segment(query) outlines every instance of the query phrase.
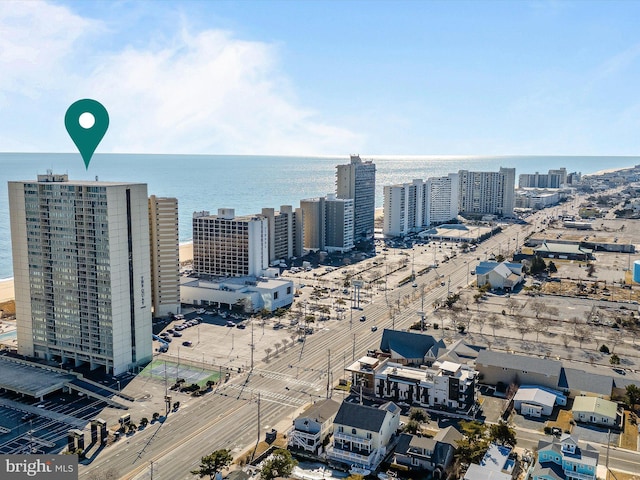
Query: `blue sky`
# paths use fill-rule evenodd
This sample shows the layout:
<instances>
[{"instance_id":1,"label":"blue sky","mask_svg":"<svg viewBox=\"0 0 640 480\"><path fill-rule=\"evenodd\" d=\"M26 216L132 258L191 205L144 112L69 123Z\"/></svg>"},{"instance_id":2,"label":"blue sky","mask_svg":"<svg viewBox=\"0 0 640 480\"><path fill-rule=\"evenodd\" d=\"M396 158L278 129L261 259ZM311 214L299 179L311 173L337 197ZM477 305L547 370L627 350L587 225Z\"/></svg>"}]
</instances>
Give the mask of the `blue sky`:
<instances>
[{"instance_id":1,"label":"blue sky","mask_svg":"<svg viewBox=\"0 0 640 480\"><path fill-rule=\"evenodd\" d=\"M0 151L66 152L75 150L62 123L67 106L85 96L102 101L111 115L111 125L97 152L334 155L520 154L638 155L640 118L640 2L480 1L242 1L0 2Z\"/></svg>"}]
</instances>

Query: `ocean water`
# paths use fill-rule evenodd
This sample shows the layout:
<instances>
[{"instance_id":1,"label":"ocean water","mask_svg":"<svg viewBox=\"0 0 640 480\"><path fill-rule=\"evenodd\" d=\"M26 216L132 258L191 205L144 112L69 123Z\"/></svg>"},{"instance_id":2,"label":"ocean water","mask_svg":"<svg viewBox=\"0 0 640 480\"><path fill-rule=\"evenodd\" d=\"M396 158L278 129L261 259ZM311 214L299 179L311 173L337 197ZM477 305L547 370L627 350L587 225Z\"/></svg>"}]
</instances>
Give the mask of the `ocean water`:
<instances>
[{"instance_id":1,"label":"ocean water","mask_svg":"<svg viewBox=\"0 0 640 480\"><path fill-rule=\"evenodd\" d=\"M180 238L184 242L191 239L191 218L194 211L207 210L215 214L218 208L235 208L237 215L259 213L264 206L278 209L281 204L299 206L300 199L325 195L335 190L335 165L349 162L349 156L323 157L232 156L224 155L165 155L95 154L87 171L79 154L48 154L0 153L0 279L12 276L10 235L7 182L11 180L33 180L50 169L55 173L67 173L72 180L130 181L147 183L149 194L179 198ZM530 156L370 156L362 155L362 159L373 159L377 166L376 206L383 206L383 186L391 184L443 175L463 169L482 171L496 171L501 167L516 167L516 174L540 172L545 174L549 169L566 167L569 172L591 173L604 169L629 167L640 163L640 157Z\"/></svg>"}]
</instances>

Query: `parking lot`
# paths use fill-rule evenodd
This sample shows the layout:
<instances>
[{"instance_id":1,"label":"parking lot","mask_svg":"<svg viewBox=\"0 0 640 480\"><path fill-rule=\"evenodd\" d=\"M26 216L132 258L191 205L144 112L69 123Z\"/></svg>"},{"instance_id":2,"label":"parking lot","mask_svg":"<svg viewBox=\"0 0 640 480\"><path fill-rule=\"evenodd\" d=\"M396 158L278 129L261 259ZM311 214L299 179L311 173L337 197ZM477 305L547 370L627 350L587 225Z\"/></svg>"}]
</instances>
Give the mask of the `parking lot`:
<instances>
[{"instance_id":1,"label":"parking lot","mask_svg":"<svg viewBox=\"0 0 640 480\"><path fill-rule=\"evenodd\" d=\"M3 393L0 397L0 448L0 454L35 453L58 453L67 446L67 434L69 430L85 424L107 405L103 402L72 394L63 394L51 396L42 402L33 402L29 404L21 403L23 399L15 394ZM64 422L63 418L72 418L76 420L75 424ZM48 418L52 415L59 419Z\"/></svg>"}]
</instances>

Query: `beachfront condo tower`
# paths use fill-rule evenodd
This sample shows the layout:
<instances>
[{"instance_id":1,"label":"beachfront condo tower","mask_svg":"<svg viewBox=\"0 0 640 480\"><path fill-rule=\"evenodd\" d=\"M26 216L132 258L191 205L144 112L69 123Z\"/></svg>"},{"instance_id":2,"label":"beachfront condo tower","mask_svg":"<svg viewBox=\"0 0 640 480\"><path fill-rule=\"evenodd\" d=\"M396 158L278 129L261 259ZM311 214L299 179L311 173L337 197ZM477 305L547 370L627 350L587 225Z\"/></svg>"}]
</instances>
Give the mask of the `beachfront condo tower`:
<instances>
[{"instance_id":1,"label":"beachfront condo tower","mask_svg":"<svg viewBox=\"0 0 640 480\"><path fill-rule=\"evenodd\" d=\"M376 169L375 164L371 161L362 161L359 155L352 155L349 164L339 165L336 168L336 197L342 199L354 199L354 241L358 241L369 238L373 238L374 230L375 208L375 187Z\"/></svg>"},{"instance_id":2,"label":"beachfront condo tower","mask_svg":"<svg viewBox=\"0 0 640 480\"><path fill-rule=\"evenodd\" d=\"M180 313L179 258L178 200L174 198L158 197L152 194L149 198L149 212L151 269L152 300L154 317L166 316L170 313Z\"/></svg>"},{"instance_id":3,"label":"beachfront condo tower","mask_svg":"<svg viewBox=\"0 0 640 480\"><path fill-rule=\"evenodd\" d=\"M459 170L459 208L462 215L476 216L489 215L495 215L499 217L512 217L515 204L515 168L505 168L501 167L498 172L476 172L464 170Z\"/></svg>"},{"instance_id":4,"label":"beachfront condo tower","mask_svg":"<svg viewBox=\"0 0 640 480\"><path fill-rule=\"evenodd\" d=\"M209 211L193 212L193 238L194 258L193 265L196 274L226 277L260 276L268 266L269 260L268 221L267 217L260 215L235 216L235 210L230 208L220 208L217 215L210 215Z\"/></svg>"},{"instance_id":5,"label":"beachfront condo tower","mask_svg":"<svg viewBox=\"0 0 640 480\"><path fill-rule=\"evenodd\" d=\"M18 354L50 360L72 367L87 366L91 369L102 367L108 372L116 375L151 361L152 354L151 291L148 197L146 184L90 181L69 181L67 175L48 174L37 176L37 181L12 181L8 183L16 305Z\"/></svg>"}]
</instances>

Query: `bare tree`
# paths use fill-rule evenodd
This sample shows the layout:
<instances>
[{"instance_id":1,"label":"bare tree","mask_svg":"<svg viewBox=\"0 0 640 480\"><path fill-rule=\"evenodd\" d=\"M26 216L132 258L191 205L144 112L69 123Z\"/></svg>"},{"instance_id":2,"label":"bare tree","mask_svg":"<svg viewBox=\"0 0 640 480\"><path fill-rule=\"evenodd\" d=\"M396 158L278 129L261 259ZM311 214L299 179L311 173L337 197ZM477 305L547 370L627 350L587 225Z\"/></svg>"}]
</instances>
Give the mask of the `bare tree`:
<instances>
[{"instance_id":1,"label":"bare tree","mask_svg":"<svg viewBox=\"0 0 640 480\"><path fill-rule=\"evenodd\" d=\"M619 330L615 330L609 334L607 338L610 343L612 344L611 353L614 353L616 346L623 342L624 338L624 333Z\"/></svg>"},{"instance_id":2,"label":"bare tree","mask_svg":"<svg viewBox=\"0 0 640 480\"><path fill-rule=\"evenodd\" d=\"M484 326L486 321L486 317L483 315L475 315L474 318L474 322L478 325L480 333L482 333L483 329Z\"/></svg>"},{"instance_id":3,"label":"bare tree","mask_svg":"<svg viewBox=\"0 0 640 480\"><path fill-rule=\"evenodd\" d=\"M576 331L578 327L581 323L581 321L578 317L574 316L569 321L573 328L573 333L574 337L576 335Z\"/></svg>"},{"instance_id":4,"label":"bare tree","mask_svg":"<svg viewBox=\"0 0 640 480\"><path fill-rule=\"evenodd\" d=\"M266 360L268 360L270 356L270 355L273 351L273 349L269 347L265 349L266 356Z\"/></svg>"},{"instance_id":5,"label":"bare tree","mask_svg":"<svg viewBox=\"0 0 640 480\"><path fill-rule=\"evenodd\" d=\"M513 298L511 297L509 298L508 298L505 304L505 305L509 311L509 312L512 316L514 312L519 306L519 302Z\"/></svg>"},{"instance_id":6,"label":"bare tree","mask_svg":"<svg viewBox=\"0 0 640 480\"><path fill-rule=\"evenodd\" d=\"M561 336L561 338L563 342L565 348L568 348L571 338L568 334L564 333Z\"/></svg>"},{"instance_id":7,"label":"bare tree","mask_svg":"<svg viewBox=\"0 0 640 480\"><path fill-rule=\"evenodd\" d=\"M592 336L591 331L587 328L583 326L582 326L578 328L577 327L575 337L576 339L579 343L579 347L582 348L583 343L586 341L590 341Z\"/></svg>"},{"instance_id":8,"label":"bare tree","mask_svg":"<svg viewBox=\"0 0 640 480\"><path fill-rule=\"evenodd\" d=\"M487 320L493 331L493 336L495 339L496 335L496 329L500 328L504 325L502 321L496 314L492 313Z\"/></svg>"},{"instance_id":9,"label":"bare tree","mask_svg":"<svg viewBox=\"0 0 640 480\"><path fill-rule=\"evenodd\" d=\"M529 322L529 320L524 317L520 316L522 315L518 315L515 317L516 323L516 328L521 335L521 340L525 339L524 338L524 335L530 332L531 330L531 325Z\"/></svg>"},{"instance_id":10,"label":"bare tree","mask_svg":"<svg viewBox=\"0 0 640 480\"><path fill-rule=\"evenodd\" d=\"M539 340L539 334L545 331L546 329L542 322L538 321L536 321L532 323L532 329L536 334L536 342L540 341Z\"/></svg>"},{"instance_id":11,"label":"bare tree","mask_svg":"<svg viewBox=\"0 0 640 480\"><path fill-rule=\"evenodd\" d=\"M559 315L559 310L557 307L553 306L547 306L546 309L546 314L553 317L558 317Z\"/></svg>"},{"instance_id":12,"label":"bare tree","mask_svg":"<svg viewBox=\"0 0 640 480\"><path fill-rule=\"evenodd\" d=\"M281 342L276 342L275 341L274 346L276 350L276 356L279 352L279 348L282 346Z\"/></svg>"},{"instance_id":13,"label":"bare tree","mask_svg":"<svg viewBox=\"0 0 640 480\"><path fill-rule=\"evenodd\" d=\"M547 310L547 306L543 303L537 300L535 301L530 302L530 306L531 310L535 313L536 318L538 318Z\"/></svg>"}]
</instances>

